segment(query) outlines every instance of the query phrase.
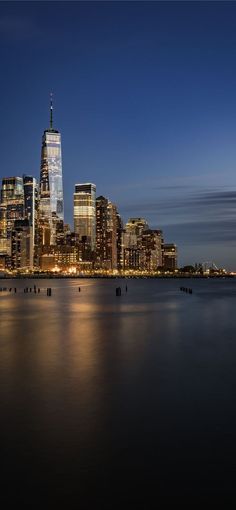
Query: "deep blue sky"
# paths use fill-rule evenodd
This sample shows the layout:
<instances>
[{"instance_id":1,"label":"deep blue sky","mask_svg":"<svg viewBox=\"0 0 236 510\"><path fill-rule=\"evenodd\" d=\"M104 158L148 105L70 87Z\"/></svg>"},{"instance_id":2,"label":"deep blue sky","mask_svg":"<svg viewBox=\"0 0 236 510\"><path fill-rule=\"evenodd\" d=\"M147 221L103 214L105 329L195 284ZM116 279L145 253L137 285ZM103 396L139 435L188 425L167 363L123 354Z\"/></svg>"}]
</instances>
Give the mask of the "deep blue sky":
<instances>
[{"instance_id":1,"label":"deep blue sky","mask_svg":"<svg viewBox=\"0 0 236 510\"><path fill-rule=\"evenodd\" d=\"M1 157L0 176L30 174L39 177L41 135L49 123L49 93L53 89L55 126L62 134L63 166L66 219L72 224L72 202L74 183L93 181L97 186L97 194L103 194L115 202L125 222L129 216L144 216L152 227L163 228L166 241L178 243L181 264L212 260L218 265L236 269L236 2L120 2L0 2L0 96L1 100L0 123Z\"/></svg>"}]
</instances>

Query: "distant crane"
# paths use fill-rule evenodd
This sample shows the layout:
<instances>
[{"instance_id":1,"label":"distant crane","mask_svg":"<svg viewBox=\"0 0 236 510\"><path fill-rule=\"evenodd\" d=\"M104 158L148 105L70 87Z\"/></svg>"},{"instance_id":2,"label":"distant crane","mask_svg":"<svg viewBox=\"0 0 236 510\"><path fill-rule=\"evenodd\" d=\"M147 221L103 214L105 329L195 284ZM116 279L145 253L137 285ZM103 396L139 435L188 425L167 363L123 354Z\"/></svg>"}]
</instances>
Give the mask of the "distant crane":
<instances>
[{"instance_id":1,"label":"distant crane","mask_svg":"<svg viewBox=\"0 0 236 510\"><path fill-rule=\"evenodd\" d=\"M206 272L213 269L214 270L218 270L218 268L214 262L212 261L205 261L207 262L203 262L202 265L204 272Z\"/></svg>"}]
</instances>

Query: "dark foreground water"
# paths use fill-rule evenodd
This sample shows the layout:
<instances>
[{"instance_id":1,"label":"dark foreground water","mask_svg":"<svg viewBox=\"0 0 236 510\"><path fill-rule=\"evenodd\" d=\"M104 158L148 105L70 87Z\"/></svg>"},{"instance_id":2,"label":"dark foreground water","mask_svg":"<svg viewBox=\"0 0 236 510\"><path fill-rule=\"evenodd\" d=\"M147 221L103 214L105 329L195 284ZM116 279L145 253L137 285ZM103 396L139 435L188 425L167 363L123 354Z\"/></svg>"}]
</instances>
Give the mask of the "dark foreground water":
<instances>
[{"instance_id":1,"label":"dark foreground water","mask_svg":"<svg viewBox=\"0 0 236 510\"><path fill-rule=\"evenodd\" d=\"M10 508L12 499L29 507L52 508L53 503L68 508L113 508L118 504L119 508L136 508L137 502L144 508L151 508L149 500L154 494L157 508L161 498L188 496L192 500L198 495L216 497L235 497L236 463L236 280L90 280L0 281L0 285L17 286L17 294L0 293L0 388L1 498L6 496L8 503L3 508ZM23 287L35 284L42 287L52 286L52 296L48 298L42 289L39 295L23 293ZM181 284L193 288L193 295L187 295L179 290ZM115 287L122 286L122 297L115 297ZM128 292L124 292L127 282Z\"/></svg>"}]
</instances>

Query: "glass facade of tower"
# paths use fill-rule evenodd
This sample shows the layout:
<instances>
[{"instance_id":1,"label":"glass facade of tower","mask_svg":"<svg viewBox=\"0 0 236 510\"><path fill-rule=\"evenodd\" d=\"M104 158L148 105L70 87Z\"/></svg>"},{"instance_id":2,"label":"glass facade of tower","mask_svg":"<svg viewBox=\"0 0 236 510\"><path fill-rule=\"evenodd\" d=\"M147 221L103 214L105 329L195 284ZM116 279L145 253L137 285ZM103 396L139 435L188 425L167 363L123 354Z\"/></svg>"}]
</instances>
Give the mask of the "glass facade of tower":
<instances>
[{"instance_id":1,"label":"glass facade of tower","mask_svg":"<svg viewBox=\"0 0 236 510\"><path fill-rule=\"evenodd\" d=\"M1 203L18 203L18 202L22 203L23 195L23 181L21 177L8 177L2 179L1 199Z\"/></svg>"},{"instance_id":2,"label":"glass facade of tower","mask_svg":"<svg viewBox=\"0 0 236 510\"><path fill-rule=\"evenodd\" d=\"M96 261L99 268L110 269L117 269L117 230L118 226L117 219L117 210L115 205L103 196L101 196L96 199Z\"/></svg>"},{"instance_id":3,"label":"glass facade of tower","mask_svg":"<svg viewBox=\"0 0 236 510\"><path fill-rule=\"evenodd\" d=\"M51 222L52 216L57 216L60 221L64 219L63 188L62 177L61 139L61 135L58 131L51 129L45 130L42 139L41 164L40 181L40 214L45 217Z\"/></svg>"},{"instance_id":4,"label":"glass facade of tower","mask_svg":"<svg viewBox=\"0 0 236 510\"><path fill-rule=\"evenodd\" d=\"M89 183L79 184L75 185L74 202L74 231L78 236L80 240L86 237L90 245L92 250L94 251L96 246L96 185Z\"/></svg>"},{"instance_id":5,"label":"glass facade of tower","mask_svg":"<svg viewBox=\"0 0 236 510\"><path fill-rule=\"evenodd\" d=\"M25 217L29 220L29 224L35 228L35 224L37 215L38 195L38 191L37 182L35 178L31 176L25 175L23 175L24 198L24 203Z\"/></svg>"},{"instance_id":6,"label":"glass facade of tower","mask_svg":"<svg viewBox=\"0 0 236 510\"><path fill-rule=\"evenodd\" d=\"M24 216L28 221L32 231L32 242L33 252L31 264L37 265L38 259L37 261L38 241L38 185L36 180L33 176L23 175L24 199Z\"/></svg>"},{"instance_id":7,"label":"glass facade of tower","mask_svg":"<svg viewBox=\"0 0 236 510\"><path fill-rule=\"evenodd\" d=\"M22 178L18 177L8 177L2 179L1 199L0 212L0 248L1 252L11 253L10 244L11 233L16 220L24 219L24 203L23 186L23 182Z\"/></svg>"}]
</instances>

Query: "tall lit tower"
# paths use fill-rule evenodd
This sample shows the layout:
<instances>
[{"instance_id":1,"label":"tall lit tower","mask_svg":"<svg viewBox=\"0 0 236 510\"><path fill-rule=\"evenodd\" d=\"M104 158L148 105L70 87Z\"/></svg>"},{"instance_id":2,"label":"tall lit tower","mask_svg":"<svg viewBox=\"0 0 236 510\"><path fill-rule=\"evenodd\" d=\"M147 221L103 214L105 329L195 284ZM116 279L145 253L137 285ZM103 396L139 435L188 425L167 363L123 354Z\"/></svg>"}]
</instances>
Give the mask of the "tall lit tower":
<instances>
[{"instance_id":1,"label":"tall lit tower","mask_svg":"<svg viewBox=\"0 0 236 510\"><path fill-rule=\"evenodd\" d=\"M17 220L22 220L24 217L24 204L23 185L23 181L21 177L7 177L2 179L1 199L0 204L0 252L11 254L10 241L12 230L14 226L14 222Z\"/></svg>"},{"instance_id":2,"label":"tall lit tower","mask_svg":"<svg viewBox=\"0 0 236 510\"><path fill-rule=\"evenodd\" d=\"M37 265L38 240L38 184L35 178L31 176L27 175L23 175L24 200L24 218L28 220L29 226L33 228L31 229L32 233L32 249L33 253L31 259L31 265Z\"/></svg>"},{"instance_id":3,"label":"tall lit tower","mask_svg":"<svg viewBox=\"0 0 236 510\"><path fill-rule=\"evenodd\" d=\"M96 200L96 252L98 267L106 269L117 269L117 234L118 227L117 216L117 210L115 205L107 199L100 195Z\"/></svg>"},{"instance_id":4,"label":"tall lit tower","mask_svg":"<svg viewBox=\"0 0 236 510\"><path fill-rule=\"evenodd\" d=\"M96 188L95 184L89 183L84 183L75 185L74 202L74 231L78 236L81 241L85 237L90 247L93 252L96 246Z\"/></svg>"},{"instance_id":5,"label":"tall lit tower","mask_svg":"<svg viewBox=\"0 0 236 510\"><path fill-rule=\"evenodd\" d=\"M50 127L44 131L42 139L41 161L40 178L40 198L39 211L41 219L48 222L51 230L51 244L53 244L54 235L53 235L55 219L64 220L63 186L62 177L61 139L61 133L53 128L53 108L52 95L51 93L50 104Z\"/></svg>"}]
</instances>

